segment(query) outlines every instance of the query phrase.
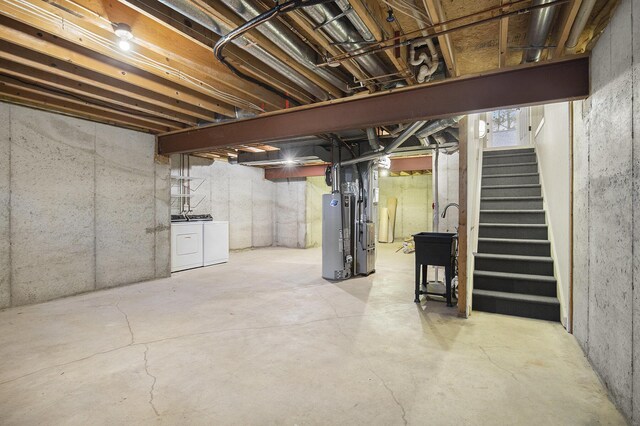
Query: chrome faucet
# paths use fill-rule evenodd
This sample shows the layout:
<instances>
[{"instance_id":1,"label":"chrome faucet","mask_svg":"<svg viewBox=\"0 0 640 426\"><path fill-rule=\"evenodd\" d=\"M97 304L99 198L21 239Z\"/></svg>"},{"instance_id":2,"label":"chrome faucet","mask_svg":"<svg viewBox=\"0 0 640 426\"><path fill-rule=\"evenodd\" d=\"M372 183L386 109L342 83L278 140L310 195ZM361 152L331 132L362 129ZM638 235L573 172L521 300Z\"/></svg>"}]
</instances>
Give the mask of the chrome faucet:
<instances>
[{"instance_id":1,"label":"chrome faucet","mask_svg":"<svg viewBox=\"0 0 640 426\"><path fill-rule=\"evenodd\" d=\"M459 209L459 205L456 203L450 203L446 205L442 214L441 217L444 218L446 217L446 213L449 207L454 206Z\"/></svg>"}]
</instances>

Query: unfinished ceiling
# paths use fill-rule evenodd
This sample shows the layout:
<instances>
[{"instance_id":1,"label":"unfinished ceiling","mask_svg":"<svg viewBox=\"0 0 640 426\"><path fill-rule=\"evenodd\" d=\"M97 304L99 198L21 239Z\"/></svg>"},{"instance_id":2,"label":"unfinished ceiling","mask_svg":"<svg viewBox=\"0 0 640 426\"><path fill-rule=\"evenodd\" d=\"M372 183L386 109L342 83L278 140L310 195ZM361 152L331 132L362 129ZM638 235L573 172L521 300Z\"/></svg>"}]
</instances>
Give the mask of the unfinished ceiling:
<instances>
[{"instance_id":1,"label":"unfinished ceiling","mask_svg":"<svg viewBox=\"0 0 640 426\"><path fill-rule=\"evenodd\" d=\"M540 53L535 62L588 51L608 20L616 1L530 0L351 0L319 1L299 0L295 8L241 34L214 56L213 47L225 35L276 5L267 0L0 0L0 96L3 100L157 134L235 119L317 102L372 93L518 65L532 51ZM214 157L236 156L238 152L262 152L277 149L270 145L249 145L217 148L208 153ZM529 31L533 16L551 11L550 28L536 44ZM575 47L566 48L574 24L579 25Z\"/></svg>"}]
</instances>

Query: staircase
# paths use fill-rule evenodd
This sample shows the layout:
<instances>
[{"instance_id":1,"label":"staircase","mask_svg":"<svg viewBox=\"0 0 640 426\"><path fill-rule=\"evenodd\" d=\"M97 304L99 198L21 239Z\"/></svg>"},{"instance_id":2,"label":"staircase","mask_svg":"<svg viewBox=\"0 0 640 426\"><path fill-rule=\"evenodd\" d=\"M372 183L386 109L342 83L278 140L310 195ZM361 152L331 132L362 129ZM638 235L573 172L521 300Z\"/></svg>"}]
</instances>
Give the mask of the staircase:
<instances>
[{"instance_id":1,"label":"staircase","mask_svg":"<svg viewBox=\"0 0 640 426\"><path fill-rule=\"evenodd\" d=\"M531 148L509 150L484 151L483 162L478 247L475 261L473 299L473 309L483 311L560 322L560 306L557 296L557 285L554 275L554 264L551 256L535 151Z\"/></svg>"}]
</instances>

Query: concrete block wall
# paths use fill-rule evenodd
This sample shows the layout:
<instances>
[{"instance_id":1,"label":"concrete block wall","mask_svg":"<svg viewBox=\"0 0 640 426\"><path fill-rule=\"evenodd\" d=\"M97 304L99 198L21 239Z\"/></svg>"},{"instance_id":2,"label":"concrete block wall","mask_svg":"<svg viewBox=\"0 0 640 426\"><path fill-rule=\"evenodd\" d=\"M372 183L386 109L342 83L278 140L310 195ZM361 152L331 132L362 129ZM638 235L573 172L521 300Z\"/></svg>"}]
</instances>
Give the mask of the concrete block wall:
<instances>
[{"instance_id":1,"label":"concrete block wall","mask_svg":"<svg viewBox=\"0 0 640 426\"><path fill-rule=\"evenodd\" d=\"M387 206L387 198L392 197L398 198L395 229L395 243L418 232L431 231L432 227L433 210L432 206L433 200L433 193L432 176L426 174L411 176L379 176L379 200L378 211Z\"/></svg>"},{"instance_id":2,"label":"concrete block wall","mask_svg":"<svg viewBox=\"0 0 640 426\"><path fill-rule=\"evenodd\" d=\"M264 179L264 169L251 167L203 158L188 156L189 176L196 178L203 178L203 180L192 180L193 195L192 206L194 214L211 214L215 220L229 221L229 237L230 249L242 249L254 247L274 246L274 221L276 184ZM172 155L171 160L172 175L179 175L179 155ZM180 214L179 202L174 199L171 213ZM173 192L177 194L179 181L173 180Z\"/></svg>"},{"instance_id":3,"label":"concrete block wall","mask_svg":"<svg viewBox=\"0 0 640 426\"><path fill-rule=\"evenodd\" d=\"M635 284L640 277L640 251L637 246L640 236L640 136L633 130L640 127L640 3L624 0L618 6L612 21L599 39L591 57L591 96L586 101L574 102L574 263L573 268L574 334L622 412L635 424L640 423L640 374L634 366L640 365L640 289Z\"/></svg>"},{"instance_id":4,"label":"concrete block wall","mask_svg":"<svg viewBox=\"0 0 640 426\"><path fill-rule=\"evenodd\" d=\"M168 185L169 165L154 159L155 138L149 135L23 107L0 103L0 213L0 307L24 305L102 288L168 276L169 266L169 203L161 188Z\"/></svg>"}]
</instances>

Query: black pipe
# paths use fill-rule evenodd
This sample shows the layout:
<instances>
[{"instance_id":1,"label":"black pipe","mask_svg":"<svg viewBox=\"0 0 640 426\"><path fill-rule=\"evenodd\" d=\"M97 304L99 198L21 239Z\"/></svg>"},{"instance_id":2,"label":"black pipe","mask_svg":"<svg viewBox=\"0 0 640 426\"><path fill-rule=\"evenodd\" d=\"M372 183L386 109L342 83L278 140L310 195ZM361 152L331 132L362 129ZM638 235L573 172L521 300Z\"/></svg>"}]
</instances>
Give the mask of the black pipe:
<instances>
[{"instance_id":1,"label":"black pipe","mask_svg":"<svg viewBox=\"0 0 640 426\"><path fill-rule=\"evenodd\" d=\"M255 17L221 37L216 43L213 48L213 52L217 59L236 75L244 79L260 86L272 92L297 105L301 104L286 94L263 82L250 76L245 74L227 61L223 54L223 50L228 43L250 30L269 20L281 15L301 8L330 2L335 0L291 0L284 3L280 4Z\"/></svg>"}]
</instances>

